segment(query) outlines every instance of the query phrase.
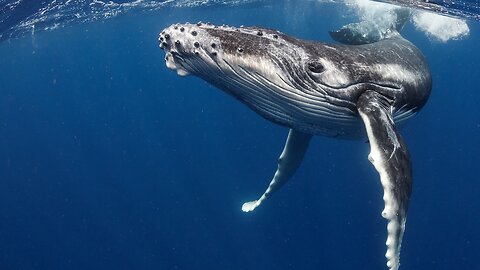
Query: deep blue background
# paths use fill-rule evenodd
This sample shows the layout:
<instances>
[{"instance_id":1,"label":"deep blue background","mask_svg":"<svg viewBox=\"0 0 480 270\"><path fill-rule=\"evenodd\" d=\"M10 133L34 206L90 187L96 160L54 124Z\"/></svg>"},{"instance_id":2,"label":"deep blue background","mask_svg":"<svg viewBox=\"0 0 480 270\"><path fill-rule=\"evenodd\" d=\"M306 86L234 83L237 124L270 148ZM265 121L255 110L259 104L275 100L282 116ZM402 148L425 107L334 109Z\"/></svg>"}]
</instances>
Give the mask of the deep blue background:
<instances>
[{"instance_id":1,"label":"deep blue background","mask_svg":"<svg viewBox=\"0 0 480 270\"><path fill-rule=\"evenodd\" d=\"M341 6L308 2L297 3L287 2L273 6L256 6L166 9L157 12L125 15L105 22L86 23L0 43L0 269L270 269L385 269L386 222L380 214L383 208L382 191L377 174L367 159L369 145L360 141L345 141L319 137L314 139L302 166L290 184L253 213L245 214L240 209L243 201L254 199L264 191L276 167L276 162L288 131L264 120L225 94L194 77L181 78L166 68L157 42L158 32L173 23L198 20L237 25L262 25L304 38L330 41L326 31L337 28L351 21ZM424 52L431 66L434 83L432 95L426 107L403 128L402 133L409 146L414 165L414 189L402 252L401 269L477 269L480 246L480 162L479 23L470 22L471 34L466 39L445 44L430 40L409 25L403 33Z\"/></svg>"}]
</instances>

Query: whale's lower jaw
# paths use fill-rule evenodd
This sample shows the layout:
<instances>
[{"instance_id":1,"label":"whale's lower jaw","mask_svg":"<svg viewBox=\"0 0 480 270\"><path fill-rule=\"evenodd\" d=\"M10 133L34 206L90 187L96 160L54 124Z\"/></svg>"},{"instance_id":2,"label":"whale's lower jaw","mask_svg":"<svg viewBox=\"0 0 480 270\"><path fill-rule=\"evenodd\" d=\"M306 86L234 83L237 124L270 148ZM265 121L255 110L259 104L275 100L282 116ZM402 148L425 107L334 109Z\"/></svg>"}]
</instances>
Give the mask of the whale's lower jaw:
<instances>
[{"instance_id":1,"label":"whale's lower jaw","mask_svg":"<svg viewBox=\"0 0 480 270\"><path fill-rule=\"evenodd\" d=\"M249 72L244 69L237 69L230 66L224 68L221 74L217 74L209 73L214 76L203 76L201 77L218 88L231 95L255 112L264 118L274 123L309 134L352 139L364 136L364 131L361 121L355 113L346 108L329 103L324 97L317 94L309 93L283 85L277 85L270 80L258 74Z\"/></svg>"}]
</instances>

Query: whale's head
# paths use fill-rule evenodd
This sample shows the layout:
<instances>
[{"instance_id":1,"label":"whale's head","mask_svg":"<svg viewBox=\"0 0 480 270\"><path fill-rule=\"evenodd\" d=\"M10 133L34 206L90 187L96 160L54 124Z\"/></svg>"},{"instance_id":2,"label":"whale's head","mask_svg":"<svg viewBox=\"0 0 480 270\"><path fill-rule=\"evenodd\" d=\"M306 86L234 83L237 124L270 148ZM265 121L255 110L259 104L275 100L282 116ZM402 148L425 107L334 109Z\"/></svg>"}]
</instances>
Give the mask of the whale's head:
<instances>
[{"instance_id":1,"label":"whale's head","mask_svg":"<svg viewBox=\"0 0 480 270\"><path fill-rule=\"evenodd\" d=\"M217 26L207 23L187 24L173 24L162 31L159 37L160 46L165 52L165 59L167 67L176 71L178 75L185 76L190 74L201 78L233 96L264 117L274 122L315 134L341 136L350 132L349 127L357 128L358 121L356 107L356 99L367 88L397 95L414 75L417 70L408 71L409 63L403 64L408 58L405 53L399 60L393 53L379 53L372 47L332 45L326 43L307 41L292 37L275 30L255 27L241 27ZM405 50L411 52L411 44L406 41L398 41L406 44L400 44ZM394 73L384 71L393 69Z\"/></svg>"},{"instance_id":2,"label":"whale's head","mask_svg":"<svg viewBox=\"0 0 480 270\"><path fill-rule=\"evenodd\" d=\"M243 27L215 26L208 23L187 24L173 24L162 31L159 37L160 48L165 49L165 59L167 67L177 72L179 76L193 75L199 77L232 95L263 116L278 123L289 125L294 121L299 123L298 119L293 119L298 111L294 111L293 107L309 107L314 111L316 107L335 106L324 103L326 98L324 87L329 79L325 69L326 63L313 58L311 50L318 50L313 45L286 35L275 30L253 27ZM344 83L338 80L338 75L343 72L337 72L334 84ZM318 115L312 112L312 121L318 121ZM344 108L338 110L349 110ZM334 71L331 67L330 72Z\"/></svg>"}]
</instances>

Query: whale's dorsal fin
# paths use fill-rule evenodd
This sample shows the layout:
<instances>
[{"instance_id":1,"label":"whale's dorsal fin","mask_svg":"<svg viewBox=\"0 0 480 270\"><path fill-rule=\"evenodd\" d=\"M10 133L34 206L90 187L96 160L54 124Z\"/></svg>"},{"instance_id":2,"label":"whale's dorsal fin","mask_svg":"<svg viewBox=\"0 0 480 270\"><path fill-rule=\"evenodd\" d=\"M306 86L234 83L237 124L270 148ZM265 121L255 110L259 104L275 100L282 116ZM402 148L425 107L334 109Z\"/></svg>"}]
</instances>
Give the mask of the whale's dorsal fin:
<instances>
[{"instance_id":1,"label":"whale's dorsal fin","mask_svg":"<svg viewBox=\"0 0 480 270\"><path fill-rule=\"evenodd\" d=\"M330 35L334 40L343 44L352 45L357 45L373 43L397 35L403 28L410 16L410 10L406 8L397 8L392 10L391 10L382 16L373 20L367 20L357 23L352 23L342 27L341 29L329 32Z\"/></svg>"}]
</instances>

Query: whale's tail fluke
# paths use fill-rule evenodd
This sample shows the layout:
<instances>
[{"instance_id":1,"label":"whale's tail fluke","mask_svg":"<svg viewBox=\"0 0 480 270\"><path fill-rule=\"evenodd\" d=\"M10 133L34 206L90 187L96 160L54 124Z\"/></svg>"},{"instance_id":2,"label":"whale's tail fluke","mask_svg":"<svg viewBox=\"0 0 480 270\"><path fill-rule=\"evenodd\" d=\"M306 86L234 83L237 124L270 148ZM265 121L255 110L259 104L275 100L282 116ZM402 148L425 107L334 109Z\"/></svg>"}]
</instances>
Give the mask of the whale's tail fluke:
<instances>
[{"instance_id":1,"label":"whale's tail fluke","mask_svg":"<svg viewBox=\"0 0 480 270\"><path fill-rule=\"evenodd\" d=\"M401 31L411 15L410 9L406 8L395 8L382 13L374 17L366 19L358 23L352 23L342 27L341 29L329 32L330 36L336 41L348 45L357 45L373 43L396 35Z\"/></svg>"}]
</instances>

